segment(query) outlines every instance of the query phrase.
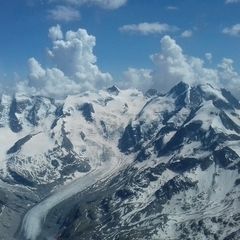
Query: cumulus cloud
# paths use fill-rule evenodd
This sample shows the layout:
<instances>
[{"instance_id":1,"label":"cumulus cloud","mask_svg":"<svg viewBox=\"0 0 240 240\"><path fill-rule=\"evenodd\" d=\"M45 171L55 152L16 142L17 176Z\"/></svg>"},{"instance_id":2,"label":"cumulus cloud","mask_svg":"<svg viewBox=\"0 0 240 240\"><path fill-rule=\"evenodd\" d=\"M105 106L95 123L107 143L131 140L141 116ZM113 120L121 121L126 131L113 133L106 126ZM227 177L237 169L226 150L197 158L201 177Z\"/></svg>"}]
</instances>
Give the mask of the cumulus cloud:
<instances>
[{"instance_id":1,"label":"cumulus cloud","mask_svg":"<svg viewBox=\"0 0 240 240\"><path fill-rule=\"evenodd\" d=\"M167 23L152 22L154 23L143 22L145 23L133 24L125 25L119 28L119 31L122 32L131 33L135 33L143 35L158 34L162 34L168 32L174 32L178 30L178 27L166 24Z\"/></svg>"},{"instance_id":2,"label":"cumulus cloud","mask_svg":"<svg viewBox=\"0 0 240 240\"><path fill-rule=\"evenodd\" d=\"M152 84L152 79L151 72L153 72L149 69L144 69L128 68L128 70L123 73L123 77L124 81L120 82L120 87L125 88L129 88L133 87L143 91L147 91L145 90L151 88Z\"/></svg>"},{"instance_id":3,"label":"cumulus cloud","mask_svg":"<svg viewBox=\"0 0 240 240\"><path fill-rule=\"evenodd\" d=\"M64 74L60 69L56 68L49 68L43 69L39 62L35 58L30 58L28 64L29 62L29 77L28 81L22 82L17 86L19 91L23 91L28 93L35 94L58 97L63 97L70 94L78 93L82 89L80 84L75 81Z\"/></svg>"},{"instance_id":4,"label":"cumulus cloud","mask_svg":"<svg viewBox=\"0 0 240 240\"><path fill-rule=\"evenodd\" d=\"M63 39L63 35L60 25L55 25L57 26L54 26L49 29L49 33L48 35L51 40L56 41L54 40L59 40Z\"/></svg>"},{"instance_id":5,"label":"cumulus cloud","mask_svg":"<svg viewBox=\"0 0 240 240\"><path fill-rule=\"evenodd\" d=\"M44 75L45 77L46 72L42 67L40 63L34 58L31 58L28 60L29 74L30 79L35 80L41 79Z\"/></svg>"},{"instance_id":6,"label":"cumulus cloud","mask_svg":"<svg viewBox=\"0 0 240 240\"><path fill-rule=\"evenodd\" d=\"M181 37L185 38L189 38L192 37L193 33L193 31L191 30L186 30L181 33Z\"/></svg>"},{"instance_id":7,"label":"cumulus cloud","mask_svg":"<svg viewBox=\"0 0 240 240\"><path fill-rule=\"evenodd\" d=\"M205 83L209 83L218 87L225 87L232 91L237 97L240 92L240 75L234 68L234 64L233 60L225 58L214 68L207 67L207 63L202 59L184 54L183 50L176 42L176 41L169 36L164 36L161 41L161 48L160 52L152 55L150 57L153 63L152 69L130 69L124 73L124 79L126 87L132 86L140 89L155 88L161 92L165 92L178 83L178 82L183 81L189 84L193 85ZM212 58L212 54L208 53L205 56L209 62Z\"/></svg>"},{"instance_id":8,"label":"cumulus cloud","mask_svg":"<svg viewBox=\"0 0 240 240\"><path fill-rule=\"evenodd\" d=\"M35 92L42 95L49 95L59 97L77 93L81 91L102 88L112 83L112 76L108 73L104 73L97 67L97 59L93 52L93 50L96 44L96 40L94 36L88 34L85 29L78 29L76 32L72 31L67 31L65 35L62 32L61 27L58 25L49 29L49 36L52 41L52 48L48 50L48 55L52 63L52 67L44 67L34 58L30 58L28 62L29 68L28 80L18 84L18 89L22 91L30 92L34 93Z\"/></svg>"},{"instance_id":9,"label":"cumulus cloud","mask_svg":"<svg viewBox=\"0 0 240 240\"><path fill-rule=\"evenodd\" d=\"M233 36L240 36L240 24L237 24L233 25L234 26L224 28L222 32L225 34L227 34Z\"/></svg>"},{"instance_id":10,"label":"cumulus cloud","mask_svg":"<svg viewBox=\"0 0 240 240\"><path fill-rule=\"evenodd\" d=\"M89 5L93 5L106 9L113 10L117 9L121 7L127 3L127 0L50 0L50 2L52 2L63 3L72 5L76 6Z\"/></svg>"},{"instance_id":11,"label":"cumulus cloud","mask_svg":"<svg viewBox=\"0 0 240 240\"><path fill-rule=\"evenodd\" d=\"M97 65L97 59L93 51L97 40L84 29L79 29L76 31L68 31L64 33L59 25L49 28L49 36L52 41L52 45L48 51L49 60L51 64L46 67L34 58L30 58L28 62L28 67L29 71L27 80L18 82L17 91L23 91L29 94L37 94L56 97L64 97L69 94L75 94L87 90L101 89L110 86L114 82L110 74L102 72ZM219 87L225 87L231 90L237 97L240 92L240 75L234 68L234 63L232 59L224 58L214 69L206 65L213 59L210 53L205 54L205 60L185 54L182 48L178 45L174 39L169 36L165 36L161 39L160 46L160 51L150 56L153 65L151 69L139 68L128 68L123 74L122 80L114 83L125 89L132 87L145 91L150 88L155 88L162 92L166 92L173 86L179 82L183 81L192 85L203 83L210 83Z\"/></svg>"},{"instance_id":12,"label":"cumulus cloud","mask_svg":"<svg viewBox=\"0 0 240 240\"><path fill-rule=\"evenodd\" d=\"M56 7L48 11L48 18L57 21L62 21L66 22L75 21L80 19L80 15L79 11L71 7L65 6L56 6Z\"/></svg>"},{"instance_id":13,"label":"cumulus cloud","mask_svg":"<svg viewBox=\"0 0 240 240\"><path fill-rule=\"evenodd\" d=\"M234 68L234 61L231 59L227 58L223 58L222 62L219 64L218 65L218 74L221 86L228 88L237 98L239 98L240 88L240 75Z\"/></svg>"},{"instance_id":14,"label":"cumulus cloud","mask_svg":"<svg viewBox=\"0 0 240 240\"><path fill-rule=\"evenodd\" d=\"M161 52L153 55L152 54L151 58L154 64L154 69L152 73L153 80L154 86L163 91L165 91L180 81L186 82L190 84L193 84L201 82L212 82L217 83L218 79L216 72L212 69L204 68L204 61L198 58L193 57L189 56L183 54L182 48L177 44L175 40L168 36L164 36L161 41Z\"/></svg>"}]
</instances>

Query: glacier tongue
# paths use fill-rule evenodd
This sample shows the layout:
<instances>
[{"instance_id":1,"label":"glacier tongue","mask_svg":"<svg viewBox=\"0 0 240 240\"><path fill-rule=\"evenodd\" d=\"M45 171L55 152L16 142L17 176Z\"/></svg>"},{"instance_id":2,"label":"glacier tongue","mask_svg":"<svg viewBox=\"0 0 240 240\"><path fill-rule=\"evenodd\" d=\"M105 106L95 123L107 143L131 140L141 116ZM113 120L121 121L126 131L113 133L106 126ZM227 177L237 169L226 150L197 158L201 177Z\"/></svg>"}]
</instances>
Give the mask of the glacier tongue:
<instances>
[{"instance_id":1,"label":"glacier tongue","mask_svg":"<svg viewBox=\"0 0 240 240\"><path fill-rule=\"evenodd\" d=\"M95 184L99 184L107 179L107 178L112 177L126 165L127 163L126 159L121 160L122 156L119 154L115 160L108 162L104 163L100 166L98 168L94 169L85 175L67 184L56 189L53 193L31 209L24 217L22 224L21 235L27 239L34 240L38 237L41 231L41 226L48 214L50 210L51 210L60 203L80 192L90 187Z\"/></svg>"}]
</instances>

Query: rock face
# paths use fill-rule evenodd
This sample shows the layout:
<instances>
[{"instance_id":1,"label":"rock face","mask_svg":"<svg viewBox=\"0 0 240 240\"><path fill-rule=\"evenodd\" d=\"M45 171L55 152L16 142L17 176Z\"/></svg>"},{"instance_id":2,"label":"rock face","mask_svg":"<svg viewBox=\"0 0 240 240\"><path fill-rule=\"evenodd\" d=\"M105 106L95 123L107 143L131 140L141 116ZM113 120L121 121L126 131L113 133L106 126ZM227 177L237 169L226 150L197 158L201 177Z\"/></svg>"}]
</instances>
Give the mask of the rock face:
<instances>
[{"instance_id":1,"label":"rock face","mask_svg":"<svg viewBox=\"0 0 240 240\"><path fill-rule=\"evenodd\" d=\"M240 103L227 90L215 88L209 85L190 86L181 82L164 95L152 90L145 95L135 90L120 90L114 86L106 90L94 93L90 92L75 96L70 96L62 102L42 97L14 96L14 98L3 96L0 105L0 134L6 138L0 137L0 143L5 147L1 150L0 175L4 186L20 186L31 191L28 207L34 206L41 211L30 211L25 216L22 230L15 234L15 239L47 239L51 237L59 239L176 239L240 239L240 233L240 146ZM25 223L30 219L33 212L38 214L42 211L46 214L44 223L39 231L30 231ZM0 201L0 222L7 222L4 212L8 211L7 194ZM49 195L50 190L64 183L66 187ZM19 214L20 220L27 211L23 210ZM6 228L0 226L0 230L7 234ZM76 178L81 189L76 190ZM20 194L22 204L25 196ZM53 204L54 195L58 200ZM16 199L11 197L10 202Z\"/></svg>"}]
</instances>

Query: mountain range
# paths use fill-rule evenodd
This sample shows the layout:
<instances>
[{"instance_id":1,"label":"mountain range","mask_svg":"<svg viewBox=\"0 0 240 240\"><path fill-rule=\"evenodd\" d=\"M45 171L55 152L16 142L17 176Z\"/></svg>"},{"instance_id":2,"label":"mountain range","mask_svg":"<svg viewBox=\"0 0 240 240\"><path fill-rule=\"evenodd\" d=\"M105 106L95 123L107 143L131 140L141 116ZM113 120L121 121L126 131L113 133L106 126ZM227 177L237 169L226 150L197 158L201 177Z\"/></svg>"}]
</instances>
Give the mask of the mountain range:
<instances>
[{"instance_id":1,"label":"mountain range","mask_svg":"<svg viewBox=\"0 0 240 240\"><path fill-rule=\"evenodd\" d=\"M61 100L40 96L28 96L18 93L11 96L2 94L0 101L0 239L7 240L76 240L80 239L93 240L165 240L169 239L220 240L240 240L240 103L229 91L206 84L192 86L181 81L168 92L163 95L153 88L144 93L133 89L121 90L115 86L100 91L79 93Z\"/></svg>"}]
</instances>

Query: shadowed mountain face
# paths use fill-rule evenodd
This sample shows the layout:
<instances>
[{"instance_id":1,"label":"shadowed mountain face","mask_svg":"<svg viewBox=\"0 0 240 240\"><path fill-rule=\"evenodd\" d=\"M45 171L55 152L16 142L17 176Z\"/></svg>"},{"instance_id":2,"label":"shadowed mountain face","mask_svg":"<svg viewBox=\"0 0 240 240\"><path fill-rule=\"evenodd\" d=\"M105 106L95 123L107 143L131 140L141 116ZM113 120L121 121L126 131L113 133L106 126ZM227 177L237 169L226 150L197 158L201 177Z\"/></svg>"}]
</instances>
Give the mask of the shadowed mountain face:
<instances>
[{"instance_id":1,"label":"shadowed mountain face","mask_svg":"<svg viewBox=\"0 0 240 240\"><path fill-rule=\"evenodd\" d=\"M0 177L6 186L19 186L31 190L29 207L36 206L25 215L21 230L15 235L17 239L47 239L53 237L60 239L195 239L240 239L240 188L240 103L226 89L217 89L207 84L192 87L181 82L164 95L152 90L145 95L135 90L120 90L115 86L103 91L72 96L61 102L39 97L16 96L12 99L6 96L2 96L0 111L0 131L9 140L1 139L1 144L5 146L1 153ZM27 223L32 216L41 216L40 212L45 212L44 223L37 229L29 229ZM7 201L15 201L14 197L7 198L7 194L0 202L0 221L8 223L1 211L8 211ZM49 196L49 190L63 183L67 186L60 191L56 190ZM18 213L20 220L27 211L26 209ZM25 197L20 194L22 205ZM36 195L39 199L30 201ZM0 226L7 235L6 228ZM57 200L53 203L54 195ZM79 184L72 184L74 180Z\"/></svg>"}]
</instances>

